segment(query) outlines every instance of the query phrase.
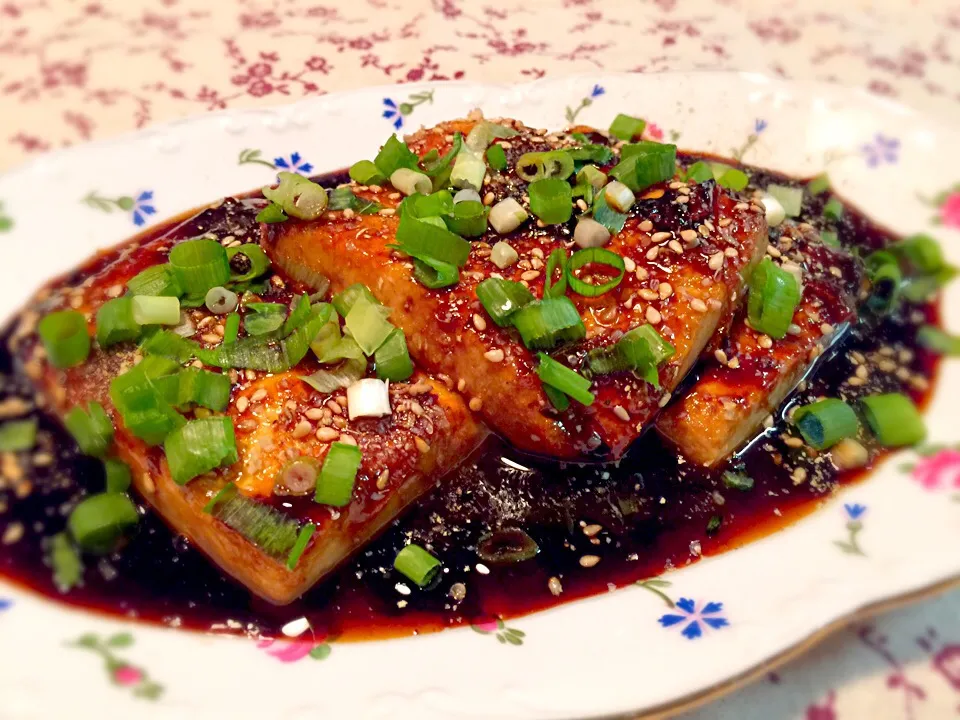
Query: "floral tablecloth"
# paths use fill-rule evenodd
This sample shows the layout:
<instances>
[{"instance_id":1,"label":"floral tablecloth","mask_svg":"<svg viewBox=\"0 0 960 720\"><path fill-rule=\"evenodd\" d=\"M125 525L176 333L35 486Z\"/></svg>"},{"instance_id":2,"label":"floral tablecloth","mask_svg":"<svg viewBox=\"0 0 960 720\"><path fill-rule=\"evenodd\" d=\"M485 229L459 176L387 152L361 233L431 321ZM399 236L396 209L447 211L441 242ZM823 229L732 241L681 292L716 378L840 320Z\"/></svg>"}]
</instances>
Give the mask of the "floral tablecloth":
<instances>
[{"instance_id":1,"label":"floral tablecloth","mask_svg":"<svg viewBox=\"0 0 960 720\"><path fill-rule=\"evenodd\" d=\"M205 0L0 0L0 171L47 150L213 109L274 104L308 95L377 84L449 79L513 82L575 72L738 69L859 86L934 113L960 121L960 4L931 1L799 0L764 3L748 0L624 0L532 0L497 2L454 0L356 0L348 3L317 0L241 0L216 3ZM846 629L808 654L734 694L683 717L691 718L921 719L960 716L960 590ZM399 127L418 100L384 105L384 110Z\"/></svg>"}]
</instances>

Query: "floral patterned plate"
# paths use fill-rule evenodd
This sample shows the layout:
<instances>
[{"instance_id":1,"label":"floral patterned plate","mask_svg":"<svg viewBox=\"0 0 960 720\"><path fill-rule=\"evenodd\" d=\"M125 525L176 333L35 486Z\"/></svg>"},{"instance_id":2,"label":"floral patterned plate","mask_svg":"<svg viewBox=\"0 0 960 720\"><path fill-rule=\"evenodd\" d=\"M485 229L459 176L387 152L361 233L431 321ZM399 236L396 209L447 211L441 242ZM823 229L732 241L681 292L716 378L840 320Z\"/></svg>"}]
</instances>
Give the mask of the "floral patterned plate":
<instances>
[{"instance_id":1,"label":"floral patterned plate","mask_svg":"<svg viewBox=\"0 0 960 720\"><path fill-rule=\"evenodd\" d=\"M960 572L960 457L956 397L960 389L960 368L947 361L927 414L932 440L946 448L926 457L904 452L800 522L763 540L657 578L535 615L467 629L373 643L329 643L306 627L291 628L292 640L258 641L156 628L66 609L9 585L0 585L0 705L5 719L58 717L95 707L98 718L270 717L534 719L591 717L664 710L725 687L859 609L955 579ZM373 154L388 133L464 115L474 107L552 128L576 121L606 127L618 111L648 118L650 135L792 173L813 174L826 168L839 191L882 223L902 232L926 230L939 236L951 261L960 264L960 177L960 134L942 123L859 90L785 82L752 74L583 75L506 87L464 83L404 85L325 96L274 109L214 113L50 154L0 178L0 234L5 259L0 269L0 304L10 314L41 282L143 226L224 194L268 183L279 169L328 171ZM954 284L945 301L947 324L960 331L960 286Z\"/></svg>"}]
</instances>

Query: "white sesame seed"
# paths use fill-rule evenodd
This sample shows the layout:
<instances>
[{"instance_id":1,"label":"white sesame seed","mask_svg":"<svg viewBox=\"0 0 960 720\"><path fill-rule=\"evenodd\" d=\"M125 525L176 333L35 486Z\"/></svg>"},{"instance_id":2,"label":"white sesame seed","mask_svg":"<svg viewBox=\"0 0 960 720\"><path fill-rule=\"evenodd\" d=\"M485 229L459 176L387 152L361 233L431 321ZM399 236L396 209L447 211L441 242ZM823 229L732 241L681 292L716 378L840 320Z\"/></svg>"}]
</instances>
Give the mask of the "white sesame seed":
<instances>
[{"instance_id":1,"label":"white sesame seed","mask_svg":"<svg viewBox=\"0 0 960 720\"><path fill-rule=\"evenodd\" d=\"M579 564L585 568L590 568L596 566L600 561L600 557L595 555L585 555L579 558Z\"/></svg>"},{"instance_id":2,"label":"white sesame seed","mask_svg":"<svg viewBox=\"0 0 960 720\"><path fill-rule=\"evenodd\" d=\"M672 237L672 233L668 232L661 231L653 234L651 238L652 242L659 243L669 239Z\"/></svg>"},{"instance_id":3,"label":"white sesame seed","mask_svg":"<svg viewBox=\"0 0 960 720\"><path fill-rule=\"evenodd\" d=\"M626 409L619 405L614 407L614 414L620 419L626 422L630 421L630 416Z\"/></svg>"},{"instance_id":4,"label":"white sesame seed","mask_svg":"<svg viewBox=\"0 0 960 720\"><path fill-rule=\"evenodd\" d=\"M703 313L707 311L707 307L705 303L701 299L697 298L691 301L691 307L694 311Z\"/></svg>"},{"instance_id":5,"label":"white sesame seed","mask_svg":"<svg viewBox=\"0 0 960 720\"><path fill-rule=\"evenodd\" d=\"M528 282L532 281L536 279L540 276L540 272L535 270L530 270L521 274L521 279Z\"/></svg>"},{"instance_id":6,"label":"white sesame seed","mask_svg":"<svg viewBox=\"0 0 960 720\"><path fill-rule=\"evenodd\" d=\"M658 292L660 299L665 299L671 296L673 292L672 284L665 282L661 282L658 287Z\"/></svg>"},{"instance_id":7,"label":"white sesame seed","mask_svg":"<svg viewBox=\"0 0 960 720\"><path fill-rule=\"evenodd\" d=\"M682 254L685 250L678 240L669 240L668 246L671 250L677 254Z\"/></svg>"},{"instance_id":8,"label":"white sesame seed","mask_svg":"<svg viewBox=\"0 0 960 720\"><path fill-rule=\"evenodd\" d=\"M487 326L485 319L479 314L474 314L472 318L473 324L478 331L482 331L486 330Z\"/></svg>"},{"instance_id":9,"label":"white sesame seed","mask_svg":"<svg viewBox=\"0 0 960 720\"><path fill-rule=\"evenodd\" d=\"M636 263L632 259L628 257L624 257L623 259L626 272L631 273L635 272L636 268Z\"/></svg>"},{"instance_id":10,"label":"white sesame seed","mask_svg":"<svg viewBox=\"0 0 960 720\"><path fill-rule=\"evenodd\" d=\"M691 229L685 229L680 232L680 236L683 240L687 242L691 242L697 239L697 232Z\"/></svg>"},{"instance_id":11,"label":"white sesame seed","mask_svg":"<svg viewBox=\"0 0 960 720\"><path fill-rule=\"evenodd\" d=\"M503 361L504 357L504 353L502 349L496 348L484 353L484 357L489 361L494 363L498 363Z\"/></svg>"},{"instance_id":12,"label":"white sesame seed","mask_svg":"<svg viewBox=\"0 0 960 720\"><path fill-rule=\"evenodd\" d=\"M772 347L773 343L772 339L769 335L763 334L758 337L757 343L761 348L768 349Z\"/></svg>"},{"instance_id":13,"label":"white sesame seed","mask_svg":"<svg viewBox=\"0 0 960 720\"><path fill-rule=\"evenodd\" d=\"M710 256L708 266L710 269L715 271L721 269L724 263L724 252L718 252Z\"/></svg>"},{"instance_id":14,"label":"white sesame seed","mask_svg":"<svg viewBox=\"0 0 960 720\"><path fill-rule=\"evenodd\" d=\"M646 309L646 318L648 322L654 325L659 324L662 319L661 313L657 310L651 306Z\"/></svg>"},{"instance_id":15,"label":"white sesame seed","mask_svg":"<svg viewBox=\"0 0 960 720\"><path fill-rule=\"evenodd\" d=\"M646 254L646 258L651 261L656 259L659 253L659 246L655 245L648 250Z\"/></svg>"},{"instance_id":16,"label":"white sesame seed","mask_svg":"<svg viewBox=\"0 0 960 720\"><path fill-rule=\"evenodd\" d=\"M638 229L642 232L650 232L653 228L653 223L649 219L643 221L638 225Z\"/></svg>"}]
</instances>

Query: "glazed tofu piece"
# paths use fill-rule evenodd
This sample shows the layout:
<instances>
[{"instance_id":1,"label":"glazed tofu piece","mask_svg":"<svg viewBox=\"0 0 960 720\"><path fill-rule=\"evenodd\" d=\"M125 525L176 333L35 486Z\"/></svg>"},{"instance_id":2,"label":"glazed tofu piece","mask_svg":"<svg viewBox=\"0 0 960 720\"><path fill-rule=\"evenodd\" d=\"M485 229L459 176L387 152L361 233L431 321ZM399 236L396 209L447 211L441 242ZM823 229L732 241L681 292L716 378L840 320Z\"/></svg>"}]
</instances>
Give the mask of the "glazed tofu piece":
<instances>
[{"instance_id":1,"label":"glazed tofu piece","mask_svg":"<svg viewBox=\"0 0 960 720\"><path fill-rule=\"evenodd\" d=\"M472 242L469 257L455 286L433 290L416 282L409 258L387 247L396 240L400 194L388 188L350 186L358 196L381 204L384 208L371 216L330 210L315 221L263 225L262 245L276 263L295 276L304 273L326 275L335 293L357 282L367 284L380 302L392 308L391 321L405 331L412 356L425 371L447 377L470 398L470 407L493 429L521 450L561 458L617 459L644 432L737 303L746 272L765 252L767 229L762 208L736 199L710 181L699 185L674 182L653 186L639 197L623 227L605 247L623 257L627 272L618 288L594 298L568 292L586 326L586 339L555 351L555 358L577 369L590 349L613 343L627 331L649 322L677 351L659 370L659 388L623 372L594 378L595 402L589 408L574 402L565 412L557 412L548 401L536 372L537 356L523 345L516 331L494 325L476 296L477 285L486 278L500 277L527 285L536 299L542 297L546 276L545 263L554 248L577 250L572 237L575 218L567 224L540 227L534 218L515 231L502 236L491 230ZM526 205L526 183L512 170L522 153L576 146L581 142L567 134L547 135L511 120L497 120L520 132L501 144L507 157L507 170L490 172L490 182L482 188L488 205L512 196ZM464 120L421 131L406 140L421 157L432 150L445 153L455 132L468 134L474 122ZM519 257L509 267L499 267L491 258L493 244L506 240ZM601 134L591 133L591 142L608 142Z\"/></svg>"},{"instance_id":2,"label":"glazed tofu piece","mask_svg":"<svg viewBox=\"0 0 960 720\"><path fill-rule=\"evenodd\" d=\"M800 381L812 371L825 350L856 318L856 301L861 280L857 265L848 253L825 246L811 227L789 224L774 245L780 252L779 263L800 268L803 280L801 301L794 314L793 326L783 339L775 340L751 328L744 317L740 317L690 390L662 413L656 423L658 433L692 462L710 467L722 461L757 435L765 418L775 411Z\"/></svg>"},{"instance_id":3,"label":"glazed tofu piece","mask_svg":"<svg viewBox=\"0 0 960 720\"><path fill-rule=\"evenodd\" d=\"M418 371L408 381L389 384L390 413L380 417L349 417L345 390L321 393L300 379L318 368L309 358L290 371L273 374L249 370L231 371L231 392L226 414L234 424L238 461L179 485L173 478L161 445L150 447L127 430L110 399L111 380L143 360L142 352L131 342L102 349L94 343L86 363L63 371L48 364L34 331L39 314L27 313L15 338L15 353L49 408L62 418L73 408L95 401L103 404L115 427L113 453L131 467L134 489L176 532L185 535L227 573L265 599L276 604L290 603L348 558L470 454L486 435L455 391ZM95 311L108 299L117 295L133 274L163 259L172 241L163 237L104 254L66 280L43 293L33 305L42 313L68 307L85 313L93 336ZM315 473L290 472L293 464L317 470L336 443L358 446L362 454L352 495L346 504L336 507L314 502ZM238 202L189 220L183 234L188 238L200 229L232 235L241 228L227 221L217 230L225 212L247 217ZM220 318L201 308L187 312L201 346L214 347L220 342ZM312 523L316 527L298 562L287 564L300 530ZM205 408L185 409L186 420L210 415ZM296 291L295 284L287 283L286 291Z\"/></svg>"}]
</instances>

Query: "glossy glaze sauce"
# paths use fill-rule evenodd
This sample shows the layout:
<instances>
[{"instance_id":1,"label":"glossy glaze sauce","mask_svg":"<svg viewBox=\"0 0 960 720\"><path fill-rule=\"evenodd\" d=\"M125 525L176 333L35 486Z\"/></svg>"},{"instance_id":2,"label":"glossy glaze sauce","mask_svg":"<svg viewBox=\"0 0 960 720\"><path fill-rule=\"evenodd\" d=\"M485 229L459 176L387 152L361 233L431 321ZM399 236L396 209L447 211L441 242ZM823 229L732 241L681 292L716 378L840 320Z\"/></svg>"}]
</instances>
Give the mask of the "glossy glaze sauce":
<instances>
[{"instance_id":1,"label":"glossy glaze sauce","mask_svg":"<svg viewBox=\"0 0 960 720\"><path fill-rule=\"evenodd\" d=\"M72 440L53 419L36 410L41 426L39 445L24 462L31 470L18 478L5 471L0 481L0 574L68 604L171 626L271 636L292 619L306 616L316 632L342 639L361 639L435 630L450 626L518 616L648 578L742 544L780 528L814 509L842 485L857 481L865 470L839 472L821 462L814 473L815 453L808 448L792 448L784 442L786 426L782 418L729 463L710 471L687 463L648 432L617 464L583 465L546 461L519 453L497 437L489 440L446 480L339 571L289 607L278 608L256 598L220 572L182 536L173 535L158 516L146 511L133 536L117 553L98 559L88 557L84 584L61 596L44 561L46 539L63 529L67 512L86 491L103 488L101 463L79 455ZM935 305L903 305L895 315L857 326L832 348L819 370L787 403L803 403L821 396L836 396L860 364L872 365L869 380L855 390L860 396L883 391L906 391L922 404L936 373L936 358L915 343L918 326L938 321ZM536 541L540 550L533 560L499 566L477 557L477 541L491 529L520 528ZM391 570L394 556L408 540L430 546L444 564L443 578L431 588L420 590ZM207 211L202 229L194 221L168 223L131 242L138 244L171 232L173 237L190 237L206 230L252 228L252 213L229 203L218 213ZM893 240L889 234L849 207L835 228L846 247L877 248ZM0 359L0 399L34 397L30 381L16 373L5 341ZM729 489L722 483L721 472L732 467L755 479L752 491ZM826 195L806 200L803 217L818 225ZM787 183L784 177L751 168L753 184ZM90 262L84 272L96 271L116 258L112 251ZM796 469L810 466L809 480L797 481ZM344 179L341 173L324 179L332 186Z\"/></svg>"}]
</instances>

